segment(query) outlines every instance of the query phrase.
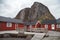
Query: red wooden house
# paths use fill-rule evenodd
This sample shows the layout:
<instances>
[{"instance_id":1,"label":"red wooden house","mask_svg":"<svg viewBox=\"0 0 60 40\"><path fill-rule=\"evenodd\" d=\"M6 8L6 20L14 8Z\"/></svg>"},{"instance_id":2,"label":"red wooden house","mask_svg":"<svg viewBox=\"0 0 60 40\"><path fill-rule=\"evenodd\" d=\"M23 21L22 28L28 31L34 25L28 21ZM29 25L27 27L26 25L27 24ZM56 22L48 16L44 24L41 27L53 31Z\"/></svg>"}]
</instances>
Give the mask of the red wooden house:
<instances>
[{"instance_id":1,"label":"red wooden house","mask_svg":"<svg viewBox=\"0 0 60 40\"><path fill-rule=\"evenodd\" d=\"M31 30L31 29L36 28L43 28L49 30L56 30L57 29L57 25L56 20L43 20L41 24L40 21L36 21L28 23L24 23L28 25L27 27Z\"/></svg>"},{"instance_id":2,"label":"red wooden house","mask_svg":"<svg viewBox=\"0 0 60 40\"><path fill-rule=\"evenodd\" d=\"M60 18L56 20L57 22L57 29L55 30L60 31Z\"/></svg>"},{"instance_id":3,"label":"red wooden house","mask_svg":"<svg viewBox=\"0 0 60 40\"><path fill-rule=\"evenodd\" d=\"M47 28L49 30L56 30L57 26L55 25L57 25L56 20L43 20L42 23L42 25L44 25L44 28ZM43 26L42 26L42 27L43 27Z\"/></svg>"},{"instance_id":4,"label":"red wooden house","mask_svg":"<svg viewBox=\"0 0 60 40\"><path fill-rule=\"evenodd\" d=\"M22 21L17 19L14 19L3 17L0 16L0 31L5 30L15 30L18 26L20 28L24 28L24 25Z\"/></svg>"},{"instance_id":5,"label":"red wooden house","mask_svg":"<svg viewBox=\"0 0 60 40\"><path fill-rule=\"evenodd\" d=\"M0 16L0 31L3 30L16 30L17 28L22 29L28 30L31 31L31 29L36 28L45 28L49 30L56 30L57 29L57 25L56 20L44 20L41 22L36 20L31 22L23 22L22 20L18 19L14 19L3 17Z\"/></svg>"}]
</instances>

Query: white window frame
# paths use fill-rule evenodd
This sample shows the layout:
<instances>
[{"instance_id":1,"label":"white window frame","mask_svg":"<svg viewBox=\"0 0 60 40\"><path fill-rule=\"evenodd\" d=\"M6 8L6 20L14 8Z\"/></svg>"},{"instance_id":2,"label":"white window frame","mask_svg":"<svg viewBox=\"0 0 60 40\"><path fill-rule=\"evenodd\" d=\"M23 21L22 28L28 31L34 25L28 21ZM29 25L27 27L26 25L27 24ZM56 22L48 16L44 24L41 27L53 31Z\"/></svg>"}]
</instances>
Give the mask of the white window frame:
<instances>
[{"instance_id":1,"label":"white window frame","mask_svg":"<svg viewBox=\"0 0 60 40\"><path fill-rule=\"evenodd\" d=\"M8 27L12 27L12 23L9 22L5 25Z\"/></svg>"},{"instance_id":2,"label":"white window frame","mask_svg":"<svg viewBox=\"0 0 60 40\"><path fill-rule=\"evenodd\" d=\"M53 31L55 28L55 24L52 24L51 26Z\"/></svg>"},{"instance_id":3,"label":"white window frame","mask_svg":"<svg viewBox=\"0 0 60 40\"><path fill-rule=\"evenodd\" d=\"M48 24L45 24L45 28L49 29L48 28Z\"/></svg>"}]
</instances>

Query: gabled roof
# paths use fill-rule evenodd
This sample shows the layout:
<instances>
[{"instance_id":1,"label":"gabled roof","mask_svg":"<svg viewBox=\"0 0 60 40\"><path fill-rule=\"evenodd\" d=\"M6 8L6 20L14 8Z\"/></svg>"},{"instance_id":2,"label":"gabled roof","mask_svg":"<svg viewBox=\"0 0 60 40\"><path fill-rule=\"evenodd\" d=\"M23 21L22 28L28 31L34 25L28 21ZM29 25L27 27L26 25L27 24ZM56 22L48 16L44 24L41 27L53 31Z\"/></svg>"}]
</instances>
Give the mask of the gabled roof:
<instances>
[{"instance_id":1,"label":"gabled roof","mask_svg":"<svg viewBox=\"0 0 60 40\"><path fill-rule=\"evenodd\" d=\"M9 18L0 16L0 21L4 22L8 22L17 23L23 23L22 20L16 19Z\"/></svg>"},{"instance_id":2,"label":"gabled roof","mask_svg":"<svg viewBox=\"0 0 60 40\"><path fill-rule=\"evenodd\" d=\"M56 24L56 20L44 20L43 19L42 24Z\"/></svg>"}]
</instances>

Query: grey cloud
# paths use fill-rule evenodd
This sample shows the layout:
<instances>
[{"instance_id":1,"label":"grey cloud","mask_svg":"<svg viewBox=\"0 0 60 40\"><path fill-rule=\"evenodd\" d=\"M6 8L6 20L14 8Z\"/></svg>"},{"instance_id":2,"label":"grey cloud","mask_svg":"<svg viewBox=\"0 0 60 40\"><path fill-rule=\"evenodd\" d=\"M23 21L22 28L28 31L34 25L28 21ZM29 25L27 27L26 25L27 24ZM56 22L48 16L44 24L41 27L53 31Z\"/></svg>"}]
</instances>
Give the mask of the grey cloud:
<instances>
[{"instance_id":1,"label":"grey cloud","mask_svg":"<svg viewBox=\"0 0 60 40\"><path fill-rule=\"evenodd\" d=\"M11 18L15 17L18 12L22 9L26 7L31 7L32 4L36 1L40 2L47 6L53 15L57 18L60 18L58 17L59 15L57 17L56 13L59 14L60 14L60 10L59 12L60 8L59 4L60 2L59 3L60 0L0 0L0 16L13 17Z\"/></svg>"},{"instance_id":2,"label":"grey cloud","mask_svg":"<svg viewBox=\"0 0 60 40\"><path fill-rule=\"evenodd\" d=\"M0 4L4 3L3 0L0 0Z\"/></svg>"}]
</instances>

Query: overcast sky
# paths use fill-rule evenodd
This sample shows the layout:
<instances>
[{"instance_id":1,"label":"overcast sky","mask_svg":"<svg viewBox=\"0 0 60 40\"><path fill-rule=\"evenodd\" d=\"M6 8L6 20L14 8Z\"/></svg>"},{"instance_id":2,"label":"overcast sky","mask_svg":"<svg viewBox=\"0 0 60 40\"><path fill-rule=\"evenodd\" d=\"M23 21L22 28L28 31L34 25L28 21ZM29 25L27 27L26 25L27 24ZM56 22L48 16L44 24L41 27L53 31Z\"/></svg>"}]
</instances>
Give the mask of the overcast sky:
<instances>
[{"instance_id":1,"label":"overcast sky","mask_svg":"<svg viewBox=\"0 0 60 40\"><path fill-rule=\"evenodd\" d=\"M53 17L54 15L56 19L60 18L60 0L0 0L0 16L9 17L14 18L20 10L27 7L31 7L34 2L39 2L47 6L52 14L53 14Z\"/></svg>"}]
</instances>

